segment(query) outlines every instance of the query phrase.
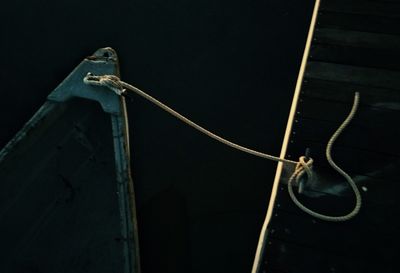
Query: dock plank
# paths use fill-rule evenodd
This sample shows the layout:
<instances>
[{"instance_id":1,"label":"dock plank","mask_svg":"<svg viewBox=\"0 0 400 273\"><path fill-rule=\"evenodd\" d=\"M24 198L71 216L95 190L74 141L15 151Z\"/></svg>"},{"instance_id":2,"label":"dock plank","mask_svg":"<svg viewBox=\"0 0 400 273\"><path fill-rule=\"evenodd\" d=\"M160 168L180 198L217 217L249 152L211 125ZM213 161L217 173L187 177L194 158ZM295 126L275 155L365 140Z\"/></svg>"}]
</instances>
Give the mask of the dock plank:
<instances>
[{"instance_id":1,"label":"dock plank","mask_svg":"<svg viewBox=\"0 0 400 273\"><path fill-rule=\"evenodd\" d=\"M397 27L400 23L400 18L375 15L367 14L359 14L349 13L330 11L325 10L320 12L320 16L317 25L319 27L335 29L348 30L377 33L388 34L400 34L400 29Z\"/></svg>"},{"instance_id":2,"label":"dock plank","mask_svg":"<svg viewBox=\"0 0 400 273\"><path fill-rule=\"evenodd\" d=\"M400 70L400 53L398 49L400 46L400 41L396 49L381 49L352 46L349 46L341 44L334 44L316 43L311 49L310 56L310 60L315 61L320 61L344 64L348 65L387 69L392 70Z\"/></svg>"},{"instance_id":3,"label":"dock plank","mask_svg":"<svg viewBox=\"0 0 400 273\"><path fill-rule=\"evenodd\" d=\"M382 135L382 128L381 124L369 123L369 127L358 126L353 124L348 130L348 134L344 134L335 142L335 147L339 147L348 148L352 147L357 149L375 152L380 152L384 151L384 153L396 156L400 156L400 147L396 144L400 138L400 130L395 126L386 126L384 133L384 138ZM333 133L339 125L335 122L306 118L299 118L298 120L299 126L296 127L296 141L305 141L321 143L323 144L328 142ZM355 139L358 141L353 141Z\"/></svg>"},{"instance_id":4,"label":"dock plank","mask_svg":"<svg viewBox=\"0 0 400 273\"><path fill-rule=\"evenodd\" d=\"M368 15L377 15L387 17L400 18L400 2L396 1L388 2L384 1L358 0L347 1L345 0L330 0L321 2L320 12L329 11L333 11L353 14Z\"/></svg>"},{"instance_id":5,"label":"dock plank","mask_svg":"<svg viewBox=\"0 0 400 273\"><path fill-rule=\"evenodd\" d=\"M380 108L396 110L400 110L397 104L400 104L400 92L395 89L382 88L363 85L355 83L348 83L325 80L314 79L310 78L304 78L301 94L302 92L302 98L308 97L327 100L334 102L342 102L351 105L354 99L354 92L359 92L361 97L360 101L360 105L365 105L372 106L376 108Z\"/></svg>"},{"instance_id":6,"label":"dock plank","mask_svg":"<svg viewBox=\"0 0 400 273\"><path fill-rule=\"evenodd\" d=\"M400 72L398 71L369 68L323 62L314 62L310 61L307 65L307 69L305 75L306 78L311 78L315 79L326 80L363 85L374 87L388 88L393 89L400 90Z\"/></svg>"},{"instance_id":7,"label":"dock plank","mask_svg":"<svg viewBox=\"0 0 400 273\"><path fill-rule=\"evenodd\" d=\"M313 41L322 44L339 45L344 46L361 48L395 50L399 48L400 42L400 36L398 35L377 33L364 32L351 30L346 30L326 28L321 28L315 29L314 37Z\"/></svg>"},{"instance_id":8,"label":"dock plank","mask_svg":"<svg viewBox=\"0 0 400 273\"><path fill-rule=\"evenodd\" d=\"M400 124L400 119L399 110L391 110L400 106L400 102L389 101L377 101L375 105L380 107L364 106L360 105L351 124L368 129L371 131L376 130L380 130L380 136L385 137L390 132L397 134L400 134L400 128L395 125ZM332 129L333 131L342 123L349 113L353 102L348 103L336 102L327 100L311 98L301 98L298 105L298 111L297 118L307 118L316 119L324 121L329 121L335 123ZM344 133L351 129L350 125Z\"/></svg>"}]
</instances>

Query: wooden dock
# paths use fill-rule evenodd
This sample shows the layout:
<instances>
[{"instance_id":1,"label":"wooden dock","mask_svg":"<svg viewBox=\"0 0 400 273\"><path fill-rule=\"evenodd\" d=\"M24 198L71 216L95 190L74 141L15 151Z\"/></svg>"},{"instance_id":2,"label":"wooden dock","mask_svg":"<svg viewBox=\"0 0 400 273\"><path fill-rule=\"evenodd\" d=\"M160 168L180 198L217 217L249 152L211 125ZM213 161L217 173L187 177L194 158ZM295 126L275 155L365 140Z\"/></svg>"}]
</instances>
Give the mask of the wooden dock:
<instances>
[{"instance_id":1,"label":"wooden dock","mask_svg":"<svg viewBox=\"0 0 400 273\"><path fill-rule=\"evenodd\" d=\"M325 157L325 148L328 140L350 111L355 91L361 95L360 106L355 118L334 145L332 155L336 163L352 176L361 192L363 201L360 213L349 221L336 223L319 220L301 211L290 199L287 188L288 177L293 171L293 167L279 164L269 210L258 250L258 266L252 272L284 273L301 273L400 272L399 258L400 226L398 219L400 212L400 179L398 175L400 168L400 1L361 1L325 0L317 3L314 21L311 27L309 45L305 52L304 69L299 76L298 93L294 100L292 115L289 121L286 139L281 156L295 160L304 154L306 148L310 148L318 181L306 186L306 191L296 196L307 206L316 211L334 216L346 214L354 208L355 200L354 193L343 178L330 167Z\"/></svg>"}]
</instances>

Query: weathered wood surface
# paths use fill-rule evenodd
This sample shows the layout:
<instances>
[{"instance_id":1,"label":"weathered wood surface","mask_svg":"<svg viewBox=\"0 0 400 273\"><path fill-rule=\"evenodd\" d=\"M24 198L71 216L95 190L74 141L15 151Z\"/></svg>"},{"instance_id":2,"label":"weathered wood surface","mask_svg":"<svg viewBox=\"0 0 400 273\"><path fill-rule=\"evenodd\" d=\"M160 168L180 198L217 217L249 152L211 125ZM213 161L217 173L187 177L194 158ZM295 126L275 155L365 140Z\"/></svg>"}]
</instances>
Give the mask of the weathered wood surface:
<instances>
[{"instance_id":1,"label":"weathered wood surface","mask_svg":"<svg viewBox=\"0 0 400 273\"><path fill-rule=\"evenodd\" d=\"M324 156L327 141L347 115L351 107L355 91L360 92L361 98L360 108L354 120L338 140L333 149L333 156L336 162L353 176L362 194L363 204L360 214L348 222L334 223L321 221L304 213L291 200L287 191L287 181L291 171L287 165L281 179L272 219L269 225L262 272L274 273L283 272L303 273L324 272L346 273L355 272L400 272L398 248L400 241L398 216L400 212L400 202L398 196L400 188L398 173L400 166L400 49L400 1L344 1L327 0L322 1L308 61L291 137L289 143L287 157L295 159L304 154L305 148L310 147L318 182L308 185L306 192L298 197L304 204L314 210L331 215L342 215L351 210L355 202L354 194L343 179L330 166Z\"/></svg>"}]
</instances>

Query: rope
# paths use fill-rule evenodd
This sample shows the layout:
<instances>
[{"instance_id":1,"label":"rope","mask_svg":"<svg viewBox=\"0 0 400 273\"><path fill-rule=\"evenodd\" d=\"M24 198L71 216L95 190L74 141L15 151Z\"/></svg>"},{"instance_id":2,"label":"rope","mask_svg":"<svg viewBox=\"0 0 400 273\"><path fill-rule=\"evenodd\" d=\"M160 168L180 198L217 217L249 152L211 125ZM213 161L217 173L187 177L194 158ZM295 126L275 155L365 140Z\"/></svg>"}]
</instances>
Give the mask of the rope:
<instances>
[{"instance_id":1,"label":"rope","mask_svg":"<svg viewBox=\"0 0 400 273\"><path fill-rule=\"evenodd\" d=\"M294 203L302 210L307 213L319 219L327 221L331 221L335 222L346 221L352 218L357 215L360 209L362 204L362 200L360 192L352 178L336 164L333 160L331 155L332 147L334 143L338 137L352 120L357 110L359 103L359 93L356 91L353 106L348 116L345 120L335 132L332 136L328 142L326 149L326 156L327 160L331 167L341 174L347 181L354 192L356 199L356 203L352 211L346 215L340 216L330 216L318 213L306 207L298 200L293 191L292 185L294 181L299 182L305 173L309 181L313 179L313 174L310 168L304 167L305 162L301 158L293 174L290 178L288 182L288 188L289 194Z\"/></svg>"},{"instance_id":2,"label":"rope","mask_svg":"<svg viewBox=\"0 0 400 273\"><path fill-rule=\"evenodd\" d=\"M177 112L148 94L141 90L129 84L119 80L119 78L113 75L95 76L90 74L85 77L84 82L88 84L100 86L105 86L109 88L119 95L123 95L126 93L126 89L130 90L161 108L170 114L209 137L214 139L220 142L233 148L252 155L259 157L264 158L278 162L281 162L293 164L297 164L298 162L277 157L247 148L232 142L221 137L213 133L192 121Z\"/></svg>"},{"instance_id":3,"label":"rope","mask_svg":"<svg viewBox=\"0 0 400 273\"><path fill-rule=\"evenodd\" d=\"M359 92L356 93L352 110L347 118L331 138L327 145L326 154L329 164L344 177L348 181L355 193L356 197L356 205L353 211L347 215L337 217L320 214L309 209L303 205L296 197L293 192L292 185L294 180L297 184L306 173L309 181L313 180L313 175L312 170L313 160L304 156L300 157L298 161L289 160L264 153L239 145L215 134L187 118L145 92L127 83L122 81L116 75L106 75L98 76L88 73L83 80L85 84L106 87L112 90L118 95L123 96L127 96L127 90L131 91L151 102L178 119L209 137L235 149L258 157L268 159L277 162L287 163L296 165L295 171L289 180L288 185L289 194L293 201L300 209L313 216L326 221L344 221L348 220L356 215L360 209L361 205L361 196L357 187L351 177L334 163L330 155L333 143L352 119L357 109L359 98Z\"/></svg>"}]
</instances>

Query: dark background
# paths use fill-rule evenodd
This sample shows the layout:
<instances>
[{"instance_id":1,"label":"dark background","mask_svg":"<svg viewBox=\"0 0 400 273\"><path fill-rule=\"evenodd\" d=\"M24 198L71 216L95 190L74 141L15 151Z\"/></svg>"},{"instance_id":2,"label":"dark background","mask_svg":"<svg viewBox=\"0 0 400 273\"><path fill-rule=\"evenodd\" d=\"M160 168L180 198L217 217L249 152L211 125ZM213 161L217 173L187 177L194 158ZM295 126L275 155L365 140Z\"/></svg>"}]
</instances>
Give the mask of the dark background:
<instances>
[{"instance_id":1,"label":"dark background","mask_svg":"<svg viewBox=\"0 0 400 273\"><path fill-rule=\"evenodd\" d=\"M47 95L63 80L82 59L100 47L112 46L120 56L122 79L142 88L180 112L219 134L241 144L275 155L279 153L311 15L313 2L291 0L273 1L162 1L158 0L110 1L18 1L3 2L0 10L1 52L0 146L4 146L46 99ZM238 152L207 138L141 99L128 104L133 158L133 173L137 197L143 272L250 272L261 225L266 212L276 164Z\"/></svg>"}]
</instances>

